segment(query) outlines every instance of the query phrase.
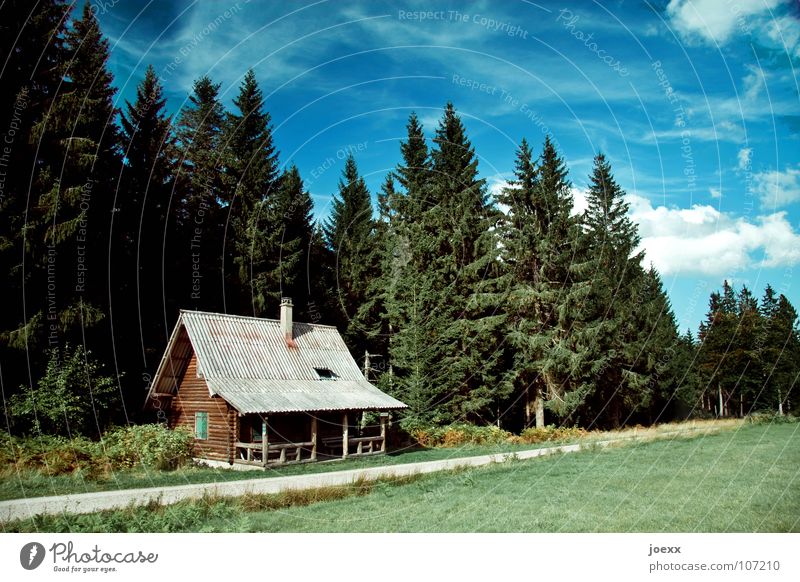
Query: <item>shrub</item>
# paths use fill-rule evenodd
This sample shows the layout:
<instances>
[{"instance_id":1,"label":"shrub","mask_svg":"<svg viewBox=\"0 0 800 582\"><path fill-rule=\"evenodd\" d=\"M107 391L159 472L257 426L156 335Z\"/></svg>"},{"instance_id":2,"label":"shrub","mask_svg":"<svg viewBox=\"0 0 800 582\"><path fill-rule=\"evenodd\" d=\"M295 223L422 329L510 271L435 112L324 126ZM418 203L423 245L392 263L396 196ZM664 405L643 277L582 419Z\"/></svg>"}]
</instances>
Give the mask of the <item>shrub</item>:
<instances>
[{"instance_id":1,"label":"shrub","mask_svg":"<svg viewBox=\"0 0 800 582\"><path fill-rule=\"evenodd\" d=\"M746 420L750 423L755 424L772 424L797 422L799 418L789 414L780 415L773 411L756 411L746 416Z\"/></svg>"},{"instance_id":2,"label":"shrub","mask_svg":"<svg viewBox=\"0 0 800 582\"><path fill-rule=\"evenodd\" d=\"M63 437L45 436L22 438L16 438L7 436L2 439L2 454L3 466L7 470L35 470L47 476L53 476L72 473L79 470L84 470L90 473L99 469L104 464L100 458L101 452L96 443L82 437L68 439Z\"/></svg>"},{"instance_id":3,"label":"shrub","mask_svg":"<svg viewBox=\"0 0 800 582\"><path fill-rule=\"evenodd\" d=\"M91 354L80 345L74 348L68 344L62 349L51 349L45 373L35 386L22 386L20 393L11 396L9 409L14 422L19 427L34 434L51 434L69 436L78 434L98 436L98 429L103 430L108 424L114 411L119 409L120 398L116 381L113 377L103 375L101 366Z\"/></svg>"},{"instance_id":4,"label":"shrub","mask_svg":"<svg viewBox=\"0 0 800 582\"><path fill-rule=\"evenodd\" d=\"M556 427L551 424L543 428L539 428L531 427L523 430L517 441L526 444L534 444L544 442L570 440L582 438L588 434L586 430L574 427Z\"/></svg>"},{"instance_id":5,"label":"shrub","mask_svg":"<svg viewBox=\"0 0 800 582\"><path fill-rule=\"evenodd\" d=\"M424 427L419 425L405 429L423 447L453 447L467 445L496 444L512 441L514 437L511 433L494 426L477 426L464 423L456 423L441 427Z\"/></svg>"},{"instance_id":6,"label":"shrub","mask_svg":"<svg viewBox=\"0 0 800 582\"><path fill-rule=\"evenodd\" d=\"M106 434L102 441L105 454L114 468L123 468L144 467L159 470L172 470L184 465L190 461L192 455L193 437L187 430L179 429L171 430L159 424L148 424L146 425L130 426L116 429Z\"/></svg>"}]
</instances>

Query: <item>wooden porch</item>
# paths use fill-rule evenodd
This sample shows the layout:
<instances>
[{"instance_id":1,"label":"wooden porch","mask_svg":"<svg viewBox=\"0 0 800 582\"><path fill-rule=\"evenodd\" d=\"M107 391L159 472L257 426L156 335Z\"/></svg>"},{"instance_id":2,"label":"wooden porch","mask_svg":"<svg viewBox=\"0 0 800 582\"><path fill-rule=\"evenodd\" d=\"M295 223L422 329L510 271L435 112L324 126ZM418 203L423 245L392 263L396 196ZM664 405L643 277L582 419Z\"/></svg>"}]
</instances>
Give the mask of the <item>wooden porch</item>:
<instances>
[{"instance_id":1,"label":"wooden porch","mask_svg":"<svg viewBox=\"0 0 800 582\"><path fill-rule=\"evenodd\" d=\"M333 423L329 414L322 417L312 414L308 415L310 421L307 434L301 435L297 429L299 421L294 423L289 431L275 430L268 417L257 417L261 424L260 430L256 430L252 423L257 419L245 417L239 419L239 438L234 444L234 463L261 466L335 460L381 454L386 453L387 413L380 413L379 434L373 435L349 436L357 430L350 424L355 416L352 412L341 414L340 434L330 434L339 422ZM249 441L243 438L250 431ZM286 426L286 419L291 417L281 417ZM308 440L301 440L302 436L306 436Z\"/></svg>"}]
</instances>

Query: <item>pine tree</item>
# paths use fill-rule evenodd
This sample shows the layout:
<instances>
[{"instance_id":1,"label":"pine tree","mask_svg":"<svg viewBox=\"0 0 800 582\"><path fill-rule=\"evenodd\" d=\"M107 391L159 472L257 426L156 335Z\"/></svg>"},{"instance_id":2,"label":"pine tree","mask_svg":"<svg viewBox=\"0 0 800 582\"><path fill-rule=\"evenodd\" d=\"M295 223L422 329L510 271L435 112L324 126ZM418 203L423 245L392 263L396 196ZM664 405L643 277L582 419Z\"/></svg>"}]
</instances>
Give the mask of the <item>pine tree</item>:
<instances>
[{"instance_id":1,"label":"pine tree","mask_svg":"<svg viewBox=\"0 0 800 582\"><path fill-rule=\"evenodd\" d=\"M0 206L3 218L0 222L0 274L3 280L3 309L0 315L0 359L4 362L1 371L3 386L33 385L46 365L44 350L48 345L49 324L46 318L49 313L46 276L47 250L35 227L39 189L31 190L31 178L39 172L38 154L48 154L33 137L32 127L39 125L46 116L58 91L67 58L64 41L70 5L61 0L45 0L35 3L19 0L10 0L0 4L0 51L3 60L0 96L0 136L4 147L0 153L0 171L3 179ZM68 285L64 279L58 290Z\"/></svg>"},{"instance_id":2,"label":"pine tree","mask_svg":"<svg viewBox=\"0 0 800 582\"><path fill-rule=\"evenodd\" d=\"M395 174L400 185L405 190L406 196L396 198L395 203L399 219L411 222L417 221L423 212L428 209L431 203L430 196L431 173L432 165L422 126L416 114L412 112L406 127L407 131L407 140L401 143L401 154L404 162L396 169Z\"/></svg>"},{"instance_id":3,"label":"pine tree","mask_svg":"<svg viewBox=\"0 0 800 582\"><path fill-rule=\"evenodd\" d=\"M112 243L110 290L112 301L112 320L118 345L132 346L115 356L123 363L123 369L152 371L156 367L173 322L164 320L164 313L176 314L178 296L170 286L170 274L177 270L176 258L171 252L177 248L177 241L168 225L174 181L176 158L175 140L170 118L165 112L166 104L162 87L152 66L148 66L144 78L138 87L134 103L127 102L121 117L123 153L126 161L121 174L121 185L111 225ZM132 332L138 332L136 340L130 338ZM132 399L139 396L128 394Z\"/></svg>"},{"instance_id":4,"label":"pine tree","mask_svg":"<svg viewBox=\"0 0 800 582\"><path fill-rule=\"evenodd\" d=\"M227 200L229 224L226 237L226 272L230 273L231 291L226 296L234 312L248 312L261 316L266 308L266 299L253 284L258 274L252 266L255 258L257 239L263 230L263 221L259 211L264 209L262 203L276 193L279 183L279 170L278 155L273 142L270 114L264 110L263 95L252 69L246 73L234 103L238 112L229 112L226 119L223 143L227 169L226 174L229 194Z\"/></svg>"},{"instance_id":5,"label":"pine tree","mask_svg":"<svg viewBox=\"0 0 800 582\"><path fill-rule=\"evenodd\" d=\"M338 195L334 198L330 217L324 228L328 245L335 259L337 284L338 320L346 342L355 356L361 359L365 350L369 349L367 337L377 321L361 308L367 303L368 291L372 281L377 275L379 257L376 253L375 225L371 196L352 156L348 156L338 188Z\"/></svg>"},{"instance_id":6,"label":"pine tree","mask_svg":"<svg viewBox=\"0 0 800 582\"><path fill-rule=\"evenodd\" d=\"M436 132L430 177L421 190L420 181L402 177L409 186L421 191L429 202L417 216L411 211L409 220L402 220L403 204L399 204L397 238L389 266L396 274L391 303L387 306L393 320L390 353L396 393L411 406L407 421L443 423L465 418L486 422L499 422L499 407L505 397L500 379L505 363L502 342L502 313L497 304L497 241L492 231L498 220L498 213L487 201L484 180L478 178L477 160L462 123L451 103L447 105ZM404 163L400 170L424 167L421 130L412 118L409 124L409 138L403 151ZM406 192L405 200L418 198L415 193Z\"/></svg>"},{"instance_id":7,"label":"pine tree","mask_svg":"<svg viewBox=\"0 0 800 582\"><path fill-rule=\"evenodd\" d=\"M509 379L515 383L525 402L525 426L531 423L531 395L533 395L537 427L544 426L544 401L549 398L553 407L558 411L568 374L569 316L561 308L570 286L570 267L573 251L572 239L577 235L576 222L571 218L572 198L566 167L548 136L537 167L527 142L523 139L517 154L515 177L499 199L509 207L503 241L505 264L510 268L511 290L506 304L510 316L509 337L515 353L514 362Z\"/></svg>"},{"instance_id":8,"label":"pine tree","mask_svg":"<svg viewBox=\"0 0 800 582\"><path fill-rule=\"evenodd\" d=\"M254 244L251 263L253 268L253 292L254 308L263 313L273 311L282 296L291 297L296 305L298 319L304 318L308 312L309 279L308 281L309 265L308 259L312 244L313 228L311 215L312 201L295 166L291 166L282 176L277 189L269 199L263 200L256 212L258 218L255 224L258 234Z\"/></svg>"},{"instance_id":9,"label":"pine tree","mask_svg":"<svg viewBox=\"0 0 800 582\"><path fill-rule=\"evenodd\" d=\"M577 355L572 393L565 395L565 409L584 415L588 425L620 426L629 420L633 413L649 406L652 395L648 377L635 368L640 331L632 310L642 301L641 293L644 286L644 272L640 265L642 254L636 251L639 239L636 226L628 216L629 207L624 198L624 192L613 177L610 165L601 153L595 159L587 196L588 208L583 217L584 239L584 252L588 252L587 266L583 266L586 294L581 300L580 322L574 328Z\"/></svg>"},{"instance_id":10,"label":"pine tree","mask_svg":"<svg viewBox=\"0 0 800 582\"><path fill-rule=\"evenodd\" d=\"M224 159L221 150L224 112L218 96L220 86L204 75L194 83L193 93L189 97L189 106L182 111L177 124L177 139L180 163L176 189L180 197L175 219L180 240L175 251L181 259L180 281L173 286L183 299L182 305L213 311L222 310L222 252L225 215L222 206L226 193L223 179Z\"/></svg>"},{"instance_id":11,"label":"pine tree","mask_svg":"<svg viewBox=\"0 0 800 582\"><path fill-rule=\"evenodd\" d=\"M800 335L796 310L783 294L777 296L773 288L767 284L761 303L761 328L757 336L758 358L762 374L763 392L759 398L759 407L778 412L789 412L788 402L800 371Z\"/></svg>"},{"instance_id":12,"label":"pine tree","mask_svg":"<svg viewBox=\"0 0 800 582\"><path fill-rule=\"evenodd\" d=\"M736 374L732 373L725 361L736 333L737 321L737 313L735 291L728 281L724 281L722 294L715 291L710 294L709 307L705 321L701 324L698 336L700 343L698 354L698 365L705 386L704 395L709 410L714 412L717 417L728 414L729 403L736 381Z\"/></svg>"},{"instance_id":13,"label":"pine tree","mask_svg":"<svg viewBox=\"0 0 800 582\"><path fill-rule=\"evenodd\" d=\"M114 115L112 77L107 70L108 46L87 3L80 18L64 31L63 62L58 66L63 79L46 112L31 128L31 140L38 144L37 162L32 185L38 196L37 204L29 215L26 235L30 240L29 264L34 267L30 287L45 291L48 281L60 283L56 311L61 335L68 334L67 340L78 341L86 329L104 317L100 306L105 296L102 252L107 218L114 189L113 173L117 162L117 131L113 123ZM44 305L46 297L42 296L28 305Z\"/></svg>"}]
</instances>

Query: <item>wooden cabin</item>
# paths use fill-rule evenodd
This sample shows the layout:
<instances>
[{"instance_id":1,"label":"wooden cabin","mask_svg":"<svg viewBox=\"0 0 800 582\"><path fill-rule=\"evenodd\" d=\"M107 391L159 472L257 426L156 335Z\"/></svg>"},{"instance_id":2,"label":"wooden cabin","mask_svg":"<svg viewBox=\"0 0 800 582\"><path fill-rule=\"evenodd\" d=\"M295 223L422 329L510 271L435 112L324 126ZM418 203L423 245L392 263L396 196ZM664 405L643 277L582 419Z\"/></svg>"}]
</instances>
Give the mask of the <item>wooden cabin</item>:
<instances>
[{"instance_id":1,"label":"wooden cabin","mask_svg":"<svg viewBox=\"0 0 800 582\"><path fill-rule=\"evenodd\" d=\"M366 380L335 327L292 322L292 300L282 299L279 320L182 310L149 390L146 406L172 427L187 427L194 435L196 456L207 461L256 465L321 460L386 452L387 417L390 411L406 408L405 404L382 392Z\"/></svg>"}]
</instances>

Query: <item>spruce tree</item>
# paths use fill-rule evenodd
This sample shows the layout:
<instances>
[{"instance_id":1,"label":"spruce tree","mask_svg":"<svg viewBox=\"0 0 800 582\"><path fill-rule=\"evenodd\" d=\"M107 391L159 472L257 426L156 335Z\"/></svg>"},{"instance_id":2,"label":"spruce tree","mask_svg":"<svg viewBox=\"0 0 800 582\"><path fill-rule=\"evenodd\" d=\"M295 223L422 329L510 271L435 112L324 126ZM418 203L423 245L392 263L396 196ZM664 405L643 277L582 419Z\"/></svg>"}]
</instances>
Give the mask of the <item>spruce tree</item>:
<instances>
[{"instance_id":1,"label":"spruce tree","mask_svg":"<svg viewBox=\"0 0 800 582\"><path fill-rule=\"evenodd\" d=\"M367 338L376 322L374 315L364 311L371 283L377 276L379 257L376 253L375 225L371 196L352 156L348 156L338 187L338 195L334 197L331 214L324 228L327 243L334 257L336 268L336 294L338 306L338 320L348 346L357 358L363 358L364 351L369 349Z\"/></svg>"},{"instance_id":2,"label":"spruce tree","mask_svg":"<svg viewBox=\"0 0 800 582\"><path fill-rule=\"evenodd\" d=\"M225 217L222 204L226 197L225 184L223 180L224 158L221 152L224 112L218 96L220 86L204 75L194 83L193 92L189 97L189 105L182 111L177 124L177 143L180 163L176 189L179 194L174 216L180 239L174 252L181 258L180 280L174 287L181 298L182 305L212 311L222 311L222 254Z\"/></svg>"},{"instance_id":3,"label":"spruce tree","mask_svg":"<svg viewBox=\"0 0 800 582\"><path fill-rule=\"evenodd\" d=\"M585 264L582 268L585 294L581 301L581 312L578 323L574 327L576 354L571 393L565 395L565 409L574 411L589 427L598 424L615 427L629 421L632 414L649 405L652 393L648 378L636 367L636 355L640 345L638 324L633 311L636 305L641 303L644 286L644 272L641 266L642 252L635 252L639 242L637 228L628 215L629 206L624 198L625 193L613 177L610 165L601 153L595 159L587 196L588 208L583 217Z\"/></svg>"},{"instance_id":4,"label":"spruce tree","mask_svg":"<svg viewBox=\"0 0 800 582\"><path fill-rule=\"evenodd\" d=\"M722 294L715 291L710 294L709 307L705 321L701 323L698 336L700 343L698 355L699 368L705 388L704 395L706 406L718 417L729 413L729 404L737 378L726 364L725 360L736 334L737 322L737 310L735 292L729 281L724 281Z\"/></svg>"},{"instance_id":5,"label":"spruce tree","mask_svg":"<svg viewBox=\"0 0 800 582\"><path fill-rule=\"evenodd\" d=\"M502 313L497 304L497 241L492 230L498 222L497 210L487 200L484 181L478 177L476 157L463 125L452 104L447 104L435 135L430 178L424 181L424 199L429 202L416 217L411 212L409 221L398 220L398 236L390 265L397 275L389 310L393 317L390 354L396 393L411 405L407 421L443 423L465 418L485 422L499 422L500 406L505 397L500 377L505 364L502 343ZM409 138L405 145L416 145L416 150L405 146L403 171L424 166L421 133L413 119L409 123ZM420 181L403 177L409 187L420 189ZM402 202L398 207L402 218ZM406 192L406 199L415 197Z\"/></svg>"},{"instance_id":6,"label":"spruce tree","mask_svg":"<svg viewBox=\"0 0 800 582\"><path fill-rule=\"evenodd\" d=\"M430 191L432 165L422 126L416 114L412 112L407 123L407 139L401 143L401 154L404 161L397 168L395 174L400 185L405 190L406 196L396 198L395 204L399 219L411 222L417 221L420 217L421 213L428 209L431 203L429 199Z\"/></svg>"},{"instance_id":7,"label":"spruce tree","mask_svg":"<svg viewBox=\"0 0 800 582\"><path fill-rule=\"evenodd\" d=\"M767 285L760 303L760 325L755 341L755 347L757 351L758 367L761 374L761 388L755 408L757 410L767 410L779 413L785 413L789 410L788 402L800 370L800 335L796 310L783 294L778 295L771 286Z\"/></svg>"},{"instance_id":8,"label":"spruce tree","mask_svg":"<svg viewBox=\"0 0 800 582\"><path fill-rule=\"evenodd\" d=\"M164 315L177 313L177 295L170 285L170 274L176 272L178 259L171 252L178 247L173 228L168 228L176 161L175 139L161 84L152 66L148 66L133 103L127 102L121 117L123 153L126 161L121 173L121 184L111 224L112 241L111 274L112 319L117 342L126 349L117 351L116 357L129 371L152 370L156 367L173 322Z\"/></svg>"},{"instance_id":9,"label":"spruce tree","mask_svg":"<svg viewBox=\"0 0 800 582\"><path fill-rule=\"evenodd\" d=\"M309 280L309 255L311 251L313 228L311 216L312 202L309 194L305 189L297 167L292 165L282 176L276 191L267 199L261 202L256 211L257 218L255 223L257 234L251 257L253 276L253 292L254 308L263 313L274 313L281 297L291 297L295 304L298 321L306 317L308 310Z\"/></svg>"},{"instance_id":10,"label":"spruce tree","mask_svg":"<svg viewBox=\"0 0 800 582\"><path fill-rule=\"evenodd\" d=\"M552 407L559 411L569 373L568 365L570 320L562 305L570 289L570 268L573 252L573 238L577 235L576 222L571 216L572 197L565 164L556 151L551 140L547 136L537 167L527 142L523 139L517 154L515 177L504 191L500 199L509 209L503 236L504 260L510 269L511 291L506 305L509 313L509 337L514 350L514 363L509 376L525 403L525 425L531 424L534 408L536 425L544 426L544 402L549 398Z\"/></svg>"},{"instance_id":11,"label":"spruce tree","mask_svg":"<svg viewBox=\"0 0 800 582\"><path fill-rule=\"evenodd\" d=\"M228 208L226 236L226 278L230 278L230 293L226 293L227 308L231 311L261 315L267 310L266 299L254 285L258 273L253 269L253 261L258 253L257 240L264 228L270 229L275 225L265 226L259 212L264 210L262 203L275 194L279 181L278 155L273 142L270 114L266 111L262 92L251 68L245 75L234 103L237 111L227 113L223 142L226 164L227 196L224 203Z\"/></svg>"}]
</instances>

